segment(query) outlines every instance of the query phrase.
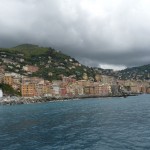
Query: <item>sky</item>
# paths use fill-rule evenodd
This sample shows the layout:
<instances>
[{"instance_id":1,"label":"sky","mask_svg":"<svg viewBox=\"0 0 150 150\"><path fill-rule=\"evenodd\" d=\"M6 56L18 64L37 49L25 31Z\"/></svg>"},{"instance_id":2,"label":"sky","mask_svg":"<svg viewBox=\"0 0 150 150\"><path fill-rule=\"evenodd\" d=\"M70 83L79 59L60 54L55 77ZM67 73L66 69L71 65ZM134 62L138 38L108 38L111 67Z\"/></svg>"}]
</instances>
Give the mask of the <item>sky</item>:
<instances>
[{"instance_id":1,"label":"sky","mask_svg":"<svg viewBox=\"0 0 150 150\"><path fill-rule=\"evenodd\" d=\"M27 43L47 47L51 47L61 51L75 58L83 64L90 66L115 69L116 70L134 66L139 66L150 63L150 8L150 0L0 0L0 47L13 47L18 45Z\"/></svg>"}]
</instances>

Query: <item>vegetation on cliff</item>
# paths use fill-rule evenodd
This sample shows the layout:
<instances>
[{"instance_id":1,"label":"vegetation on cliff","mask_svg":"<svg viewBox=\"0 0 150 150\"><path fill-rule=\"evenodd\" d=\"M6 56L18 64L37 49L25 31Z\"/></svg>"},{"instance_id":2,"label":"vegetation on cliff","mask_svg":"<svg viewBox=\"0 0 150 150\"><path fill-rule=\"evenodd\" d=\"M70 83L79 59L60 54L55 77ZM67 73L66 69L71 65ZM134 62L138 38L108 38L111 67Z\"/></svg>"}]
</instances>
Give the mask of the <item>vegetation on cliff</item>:
<instances>
[{"instance_id":1,"label":"vegetation on cliff","mask_svg":"<svg viewBox=\"0 0 150 150\"><path fill-rule=\"evenodd\" d=\"M13 89L10 85L2 83L0 83L0 90L1 88L5 96L6 95L12 96L13 94L13 96L16 95L17 97L17 95L21 96L21 94Z\"/></svg>"}]
</instances>

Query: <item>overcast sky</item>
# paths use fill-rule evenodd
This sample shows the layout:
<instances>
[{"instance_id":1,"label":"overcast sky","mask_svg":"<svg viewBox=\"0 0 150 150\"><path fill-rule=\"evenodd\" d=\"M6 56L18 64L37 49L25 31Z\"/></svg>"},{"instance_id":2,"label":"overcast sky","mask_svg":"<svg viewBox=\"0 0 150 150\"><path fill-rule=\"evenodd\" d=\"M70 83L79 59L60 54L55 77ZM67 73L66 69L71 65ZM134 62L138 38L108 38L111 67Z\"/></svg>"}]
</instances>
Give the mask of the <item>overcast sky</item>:
<instances>
[{"instance_id":1,"label":"overcast sky","mask_svg":"<svg viewBox=\"0 0 150 150\"><path fill-rule=\"evenodd\" d=\"M41 46L47 46L55 48L75 58L85 65L119 69L125 67L137 66L150 63L150 0L0 0L0 47L12 47L17 45L26 43L37 44Z\"/></svg>"}]
</instances>

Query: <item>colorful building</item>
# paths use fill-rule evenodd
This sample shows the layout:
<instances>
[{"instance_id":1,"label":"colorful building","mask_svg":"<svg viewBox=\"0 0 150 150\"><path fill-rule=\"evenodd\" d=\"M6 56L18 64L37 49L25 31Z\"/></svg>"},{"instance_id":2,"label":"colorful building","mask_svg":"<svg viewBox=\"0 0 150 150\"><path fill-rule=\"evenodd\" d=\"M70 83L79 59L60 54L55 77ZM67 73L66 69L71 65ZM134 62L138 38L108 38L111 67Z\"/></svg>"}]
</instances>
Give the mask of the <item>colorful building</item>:
<instances>
[{"instance_id":1,"label":"colorful building","mask_svg":"<svg viewBox=\"0 0 150 150\"><path fill-rule=\"evenodd\" d=\"M21 87L21 95L24 97L32 97L37 96L36 89L35 88L35 84L30 83L28 84L22 84Z\"/></svg>"}]
</instances>

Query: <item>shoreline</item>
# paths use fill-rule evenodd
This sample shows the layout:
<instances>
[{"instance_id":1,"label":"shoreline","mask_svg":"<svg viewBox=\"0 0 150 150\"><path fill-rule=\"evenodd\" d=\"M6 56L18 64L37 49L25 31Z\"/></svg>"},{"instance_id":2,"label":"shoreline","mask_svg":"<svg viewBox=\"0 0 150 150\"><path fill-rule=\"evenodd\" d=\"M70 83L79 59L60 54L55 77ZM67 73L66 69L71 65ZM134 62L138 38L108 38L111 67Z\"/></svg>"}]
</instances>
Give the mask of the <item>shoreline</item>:
<instances>
[{"instance_id":1,"label":"shoreline","mask_svg":"<svg viewBox=\"0 0 150 150\"><path fill-rule=\"evenodd\" d=\"M119 97L123 97L125 98L129 96L136 96L140 94L125 94L123 95L108 95L104 96L94 95L88 95L80 96L64 97L13 97L15 96L11 97L4 97L0 99L0 105L17 105L26 104L39 103L52 102L59 101L63 101L75 99L80 99L95 98L104 98Z\"/></svg>"}]
</instances>

